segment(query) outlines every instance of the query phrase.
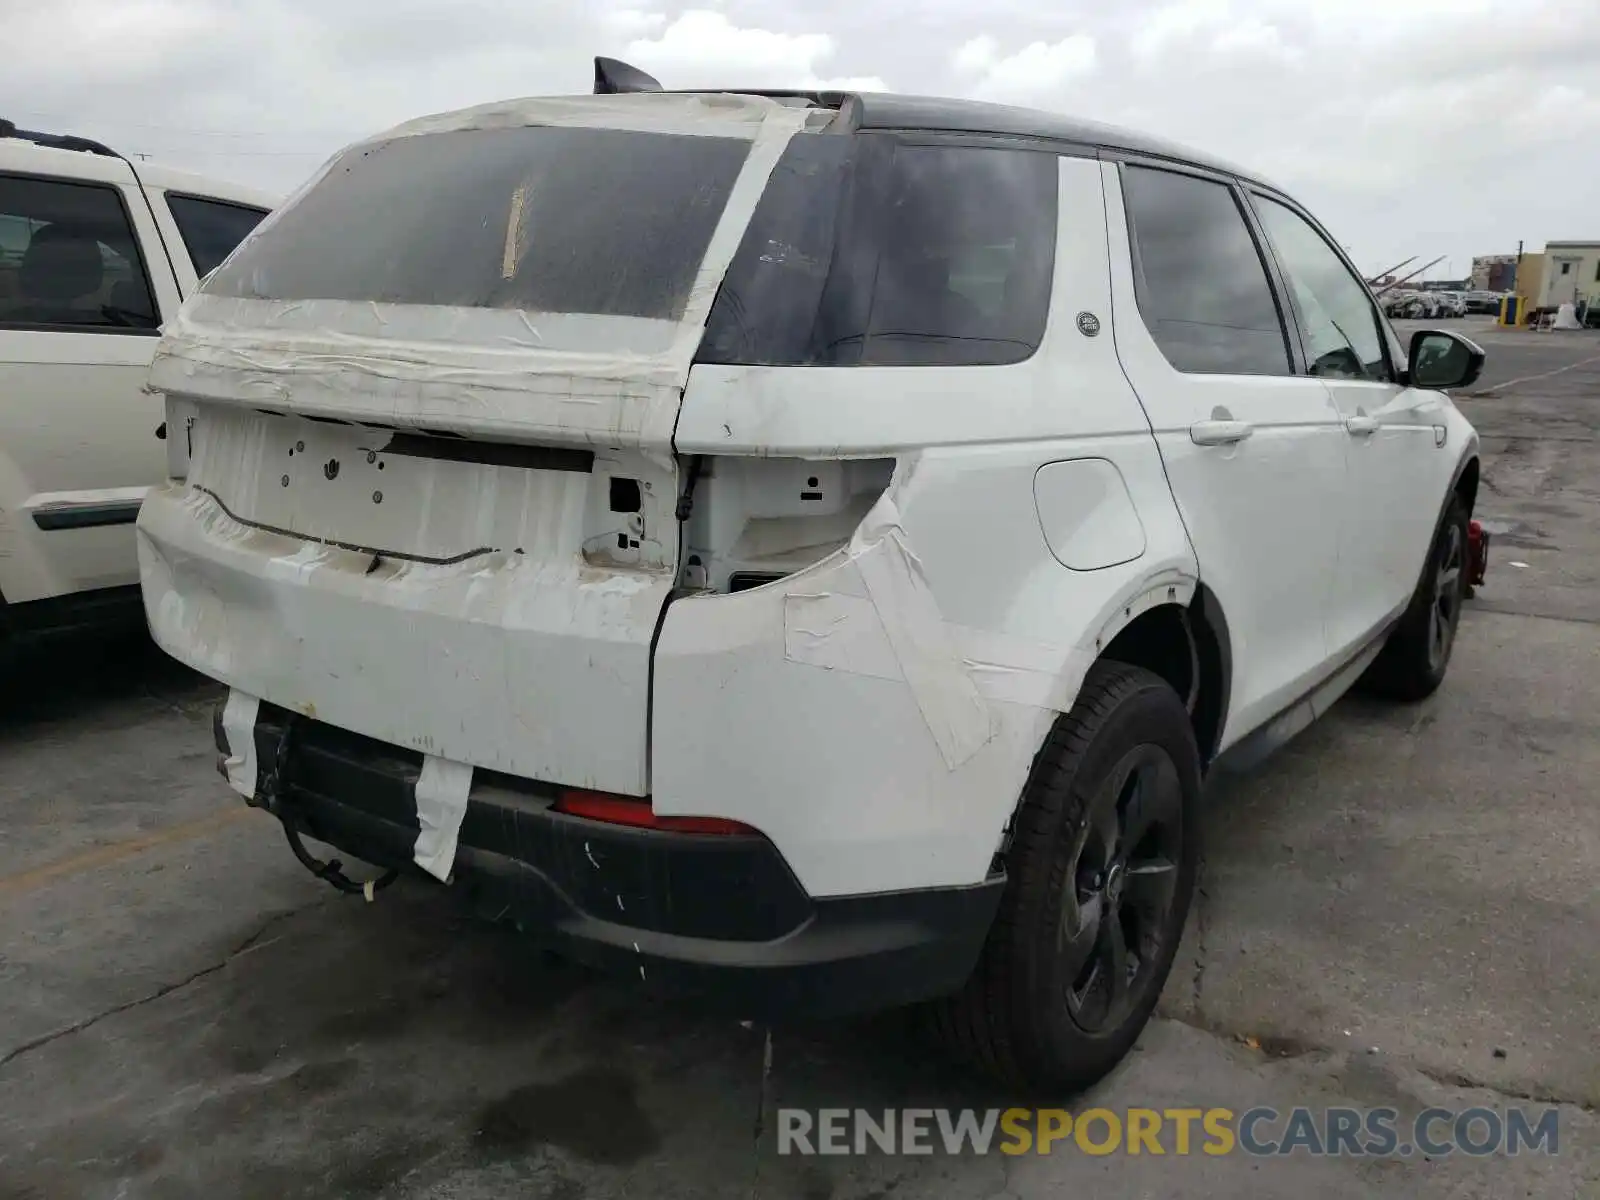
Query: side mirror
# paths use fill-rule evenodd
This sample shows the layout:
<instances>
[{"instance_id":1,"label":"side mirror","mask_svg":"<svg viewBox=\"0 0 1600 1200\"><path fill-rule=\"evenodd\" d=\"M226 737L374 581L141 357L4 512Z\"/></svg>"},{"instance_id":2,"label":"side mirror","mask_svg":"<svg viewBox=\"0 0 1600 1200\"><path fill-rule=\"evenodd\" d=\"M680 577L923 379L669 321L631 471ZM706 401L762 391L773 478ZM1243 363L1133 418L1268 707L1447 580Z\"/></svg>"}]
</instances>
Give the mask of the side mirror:
<instances>
[{"instance_id":1,"label":"side mirror","mask_svg":"<svg viewBox=\"0 0 1600 1200\"><path fill-rule=\"evenodd\" d=\"M1479 378L1486 360L1486 352L1471 340L1451 332L1436 330L1421 330L1412 335L1409 351L1408 382L1412 387L1439 390L1468 387Z\"/></svg>"}]
</instances>

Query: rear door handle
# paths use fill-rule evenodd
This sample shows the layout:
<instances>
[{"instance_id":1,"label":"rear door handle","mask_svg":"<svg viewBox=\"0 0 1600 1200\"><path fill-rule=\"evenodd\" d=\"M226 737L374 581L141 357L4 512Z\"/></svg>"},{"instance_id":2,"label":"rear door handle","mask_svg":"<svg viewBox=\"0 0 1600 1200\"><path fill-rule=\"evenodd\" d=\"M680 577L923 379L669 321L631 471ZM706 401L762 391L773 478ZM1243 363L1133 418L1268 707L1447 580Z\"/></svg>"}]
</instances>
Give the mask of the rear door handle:
<instances>
[{"instance_id":1,"label":"rear door handle","mask_svg":"<svg viewBox=\"0 0 1600 1200\"><path fill-rule=\"evenodd\" d=\"M1375 418L1363 414L1348 418L1345 424L1348 433L1353 436L1365 437L1376 433L1379 428L1379 421Z\"/></svg>"},{"instance_id":2,"label":"rear door handle","mask_svg":"<svg viewBox=\"0 0 1600 1200\"><path fill-rule=\"evenodd\" d=\"M1230 419L1214 418L1197 422L1190 427L1191 440L1194 444L1202 446L1215 446L1236 444L1249 438L1253 432L1253 427L1249 422Z\"/></svg>"}]
</instances>

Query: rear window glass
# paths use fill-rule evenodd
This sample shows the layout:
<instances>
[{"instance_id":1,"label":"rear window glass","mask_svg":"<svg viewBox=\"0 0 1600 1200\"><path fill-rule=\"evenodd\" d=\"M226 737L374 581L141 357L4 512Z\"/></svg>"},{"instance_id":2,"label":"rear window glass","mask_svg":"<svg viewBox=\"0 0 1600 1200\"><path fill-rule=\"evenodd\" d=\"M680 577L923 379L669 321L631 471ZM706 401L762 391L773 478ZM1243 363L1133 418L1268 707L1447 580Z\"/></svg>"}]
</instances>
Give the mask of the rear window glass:
<instances>
[{"instance_id":1,"label":"rear window glass","mask_svg":"<svg viewBox=\"0 0 1600 1200\"><path fill-rule=\"evenodd\" d=\"M712 308L699 356L700 362L753 365L993 365L1022 361L1035 353L1045 330L1053 274L1059 168L1055 156L1031 151L897 144L890 136L802 134L792 140L775 170Z\"/></svg>"},{"instance_id":2,"label":"rear window glass","mask_svg":"<svg viewBox=\"0 0 1600 1200\"><path fill-rule=\"evenodd\" d=\"M202 278L221 263L268 214L266 210L214 200L168 193L166 202L179 231L197 276Z\"/></svg>"},{"instance_id":3,"label":"rear window glass","mask_svg":"<svg viewBox=\"0 0 1600 1200\"><path fill-rule=\"evenodd\" d=\"M308 192L212 276L204 291L225 296L272 299L327 299L679 319L700 264L750 147L743 139L588 128L541 126L406 136L351 150Z\"/></svg>"}]
</instances>

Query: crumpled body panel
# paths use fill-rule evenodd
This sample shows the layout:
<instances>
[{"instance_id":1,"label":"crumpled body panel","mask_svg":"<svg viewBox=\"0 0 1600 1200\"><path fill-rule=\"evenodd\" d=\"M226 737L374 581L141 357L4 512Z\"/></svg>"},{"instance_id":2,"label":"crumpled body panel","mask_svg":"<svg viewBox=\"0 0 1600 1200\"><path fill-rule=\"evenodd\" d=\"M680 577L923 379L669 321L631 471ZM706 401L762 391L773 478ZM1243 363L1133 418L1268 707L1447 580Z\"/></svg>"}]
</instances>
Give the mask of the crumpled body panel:
<instances>
[{"instance_id":1,"label":"crumpled body panel","mask_svg":"<svg viewBox=\"0 0 1600 1200\"><path fill-rule=\"evenodd\" d=\"M646 792L643 744L651 636L672 575L591 569L574 554L559 564L501 552L450 565L386 560L372 570L373 554L315 544L243 525L206 493L171 485L151 492L139 522L139 551L149 624L158 644L188 665L237 689L365 735L441 758L537 779L630 794Z\"/></svg>"}]
</instances>

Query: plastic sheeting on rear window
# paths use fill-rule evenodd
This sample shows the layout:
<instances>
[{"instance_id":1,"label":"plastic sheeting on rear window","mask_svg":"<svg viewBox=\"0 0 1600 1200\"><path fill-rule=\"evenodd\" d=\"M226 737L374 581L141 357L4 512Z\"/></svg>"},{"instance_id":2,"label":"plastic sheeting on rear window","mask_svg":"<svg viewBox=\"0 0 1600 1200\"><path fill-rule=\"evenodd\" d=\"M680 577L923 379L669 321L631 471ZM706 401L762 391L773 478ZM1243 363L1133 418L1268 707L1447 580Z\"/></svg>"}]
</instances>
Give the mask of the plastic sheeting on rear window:
<instances>
[{"instance_id":1,"label":"plastic sheeting on rear window","mask_svg":"<svg viewBox=\"0 0 1600 1200\"><path fill-rule=\"evenodd\" d=\"M789 143L768 184L712 308L697 361L732 365L899 366L995 365L1023 361L1035 352L1044 334L1054 268L1059 168L1056 155L1038 151L969 146L904 144L885 135L800 134Z\"/></svg>"},{"instance_id":2,"label":"plastic sheeting on rear window","mask_svg":"<svg viewBox=\"0 0 1600 1200\"><path fill-rule=\"evenodd\" d=\"M535 126L445 132L398 138L352 149L315 185L212 276L203 290L220 296L280 300L316 299L590 314L675 320L682 315L696 273L750 148L748 140L583 127Z\"/></svg>"}]
</instances>

